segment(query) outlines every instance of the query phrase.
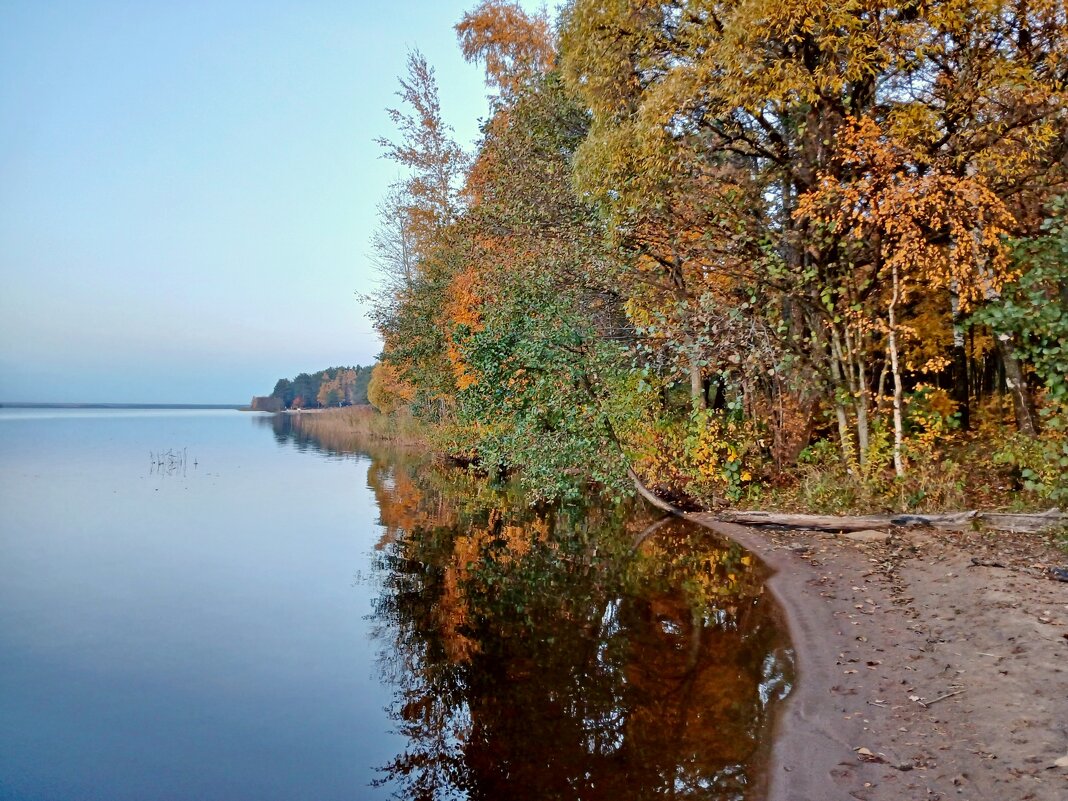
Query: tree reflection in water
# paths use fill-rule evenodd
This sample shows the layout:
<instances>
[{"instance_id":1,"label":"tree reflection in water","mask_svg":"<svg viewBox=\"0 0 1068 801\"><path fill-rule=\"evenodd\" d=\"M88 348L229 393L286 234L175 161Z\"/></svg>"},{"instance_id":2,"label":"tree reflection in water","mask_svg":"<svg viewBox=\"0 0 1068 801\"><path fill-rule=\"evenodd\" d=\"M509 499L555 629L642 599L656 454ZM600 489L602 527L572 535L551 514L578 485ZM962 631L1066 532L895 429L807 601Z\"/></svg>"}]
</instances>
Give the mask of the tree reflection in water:
<instances>
[{"instance_id":1,"label":"tree reflection in water","mask_svg":"<svg viewBox=\"0 0 1068 801\"><path fill-rule=\"evenodd\" d=\"M670 521L635 548L633 544L648 522L627 508L533 509L507 489L494 489L460 472L435 468L412 458L372 456L368 481L378 497L385 532L376 564L382 588L375 610L384 679L396 688L391 714L409 747L382 769L381 783L412 799L640 799L658 797L740 799L751 793L772 708L789 690L789 654L770 599L763 593L763 569L744 551L685 521Z\"/></svg>"},{"instance_id":2,"label":"tree reflection in water","mask_svg":"<svg viewBox=\"0 0 1068 801\"><path fill-rule=\"evenodd\" d=\"M746 551L690 523L668 520L646 537L651 520L631 507L533 508L511 487L492 487L460 470L430 465L422 454L379 443L317 442L285 415L259 421L272 427L278 441L335 454L356 452L370 459L367 481L377 499L383 531L374 568L381 590L374 609L383 680L395 688L390 714L409 745L382 769L380 783L401 798L421 800L523 801L672 798L725 800L759 797L760 755L769 735L769 717L790 688L790 654L772 602L763 590L764 569Z\"/></svg>"}]
</instances>

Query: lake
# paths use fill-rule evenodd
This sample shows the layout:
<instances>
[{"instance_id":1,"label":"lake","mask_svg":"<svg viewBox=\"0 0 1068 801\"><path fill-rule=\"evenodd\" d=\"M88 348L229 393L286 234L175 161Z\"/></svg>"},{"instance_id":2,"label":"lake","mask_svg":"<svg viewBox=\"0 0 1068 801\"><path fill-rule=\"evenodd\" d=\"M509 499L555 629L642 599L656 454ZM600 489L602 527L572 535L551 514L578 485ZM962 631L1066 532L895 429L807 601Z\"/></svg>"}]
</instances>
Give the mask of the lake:
<instances>
[{"instance_id":1,"label":"lake","mask_svg":"<svg viewBox=\"0 0 1068 801\"><path fill-rule=\"evenodd\" d=\"M291 418L228 411L0 409L0 800L176 799L641 799L664 795L717 800L754 798L776 705L791 687L790 652L758 562L743 550L692 525L625 508L531 508L514 487L492 487L458 469L432 464L420 453L371 442L342 453L305 435Z\"/></svg>"}]
</instances>

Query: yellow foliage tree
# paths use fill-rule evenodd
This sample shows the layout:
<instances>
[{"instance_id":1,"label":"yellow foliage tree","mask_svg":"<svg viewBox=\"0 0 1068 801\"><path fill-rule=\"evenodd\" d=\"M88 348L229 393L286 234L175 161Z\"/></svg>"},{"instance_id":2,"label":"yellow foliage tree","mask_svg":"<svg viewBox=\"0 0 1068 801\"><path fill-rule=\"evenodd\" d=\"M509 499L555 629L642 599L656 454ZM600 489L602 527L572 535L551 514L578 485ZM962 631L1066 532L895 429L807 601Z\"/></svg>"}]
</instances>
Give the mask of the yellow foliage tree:
<instances>
[{"instance_id":1,"label":"yellow foliage tree","mask_svg":"<svg viewBox=\"0 0 1068 801\"><path fill-rule=\"evenodd\" d=\"M368 388L368 399L371 404L382 413L388 414L411 402L415 396L415 387L403 378L396 366L388 362L379 362L374 366Z\"/></svg>"},{"instance_id":2,"label":"yellow foliage tree","mask_svg":"<svg viewBox=\"0 0 1068 801\"><path fill-rule=\"evenodd\" d=\"M917 164L906 146L887 135L872 118L850 119L837 134L837 174L822 173L816 188L800 197L794 217L828 225L837 235L853 239L856 261L869 264L881 290L868 296L868 302L847 317L857 340L872 328L885 334L893 379L894 459L896 474L903 475L903 389L900 338L901 309L917 292L951 289L963 310L997 293L1012 276L1003 239L1015 221L1003 202L991 191L980 175L962 177L939 169L939 164Z\"/></svg>"}]
</instances>

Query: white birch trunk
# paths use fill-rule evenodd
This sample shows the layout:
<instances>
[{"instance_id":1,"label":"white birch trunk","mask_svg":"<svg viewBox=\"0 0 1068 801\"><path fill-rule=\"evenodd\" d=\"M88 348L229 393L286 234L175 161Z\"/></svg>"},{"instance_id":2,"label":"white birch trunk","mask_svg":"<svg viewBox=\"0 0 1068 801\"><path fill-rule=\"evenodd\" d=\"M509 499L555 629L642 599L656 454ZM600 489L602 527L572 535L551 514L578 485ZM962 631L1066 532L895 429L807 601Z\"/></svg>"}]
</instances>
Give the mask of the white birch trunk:
<instances>
[{"instance_id":1,"label":"white birch trunk","mask_svg":"<svg viewBox=\"0 0 1068 801\"><path fill-rule=\"evenodd\" d=\"M896 331L896 308L900 298L900 284L898 268L895 263L892 270L893 284L893 292L888 311L888 319L889 325L888 340L894 384L893 407L894 435L893 456L896 476L901 477L905 475L905 468L902 450L903 442L903 388L899 360Z\"/></svg>"}]
</instances>

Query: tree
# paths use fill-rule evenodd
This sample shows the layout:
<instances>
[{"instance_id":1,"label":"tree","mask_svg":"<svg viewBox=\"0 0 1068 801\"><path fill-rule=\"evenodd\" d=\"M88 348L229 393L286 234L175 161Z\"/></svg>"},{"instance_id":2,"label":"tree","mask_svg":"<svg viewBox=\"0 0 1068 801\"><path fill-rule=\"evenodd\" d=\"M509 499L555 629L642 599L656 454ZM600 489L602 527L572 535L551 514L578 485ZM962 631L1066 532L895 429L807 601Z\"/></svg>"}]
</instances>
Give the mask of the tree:
<instances>
[{"instance_id":1,"label":"tree","mask_svg":"<svg viewBox=\"0 0 1068 801\"><path fill-rule=\"evenodd\" d=\"M378 205L378 225L372 235L372 261L383 281L382 292L395 296L413 289L416 277L418 256L412 227L413 223L412 212L415 203L403 182L391 186L386 196Z\"/></svg>"},{"instance_id":2,"label":"tree","mask_svg":"<svg viewBox=\"0 0 1068 801\"><path fill-rule=\"evenodd\" d=\"M274 397L279 399L282 403L283 407L288 408L293 402L295 395L293 387L290 381L284 378L278 380L271 394Z\"/></svg>"},{"instance_id":3,"label":"tree","mask_svg":"<svg viewBox=\"0 0 1068 801\"><path fill-rule=\"evenodd\" d=\"M961 177L940 171L937 164L917 163L906 148L886 135L871 117L848 121L839 131L836 143L840 161L837 179L824 173L817 188L801 196L794 217L825 223L835 234L853 237L849 255L854 264L870 265L866 281L880 290L850 300L855 301L843 327L850 341L863 341L871 331L885 336L893 382L894 465L897 476L904 476L903 442L902 311L916 293L951 289L961 313L997 294L1012 275L1003 239L1013 220L1008 210L979 176ZM838 245L843 251L851 244L844 241Z\"/></svg>"},{"instance_id":4,"label":"tree","mask_svg":"<svg viewBox=\"0 0 1068 801\"><path fill-rule=\"evenodd\" d=\"M398 374L398 370L389 362L380 362L373 367L367 390L368 401L381 412L387 414L395 411L413 400L415 392L413 387L402 379Z\"/></svg>"},{"instance_id":5,"label":"tree","mask_svg":"<svg viewBox=\"0 0 1068 801\"><path fill-rule=\"evenodd\" d=\"M407 169L409 174L395 186L386 202L388 225L379 229L375 246L380 258L385 260L391 275L377 297L371 315L385 342L383 359L393 365L397 380L407 387L419 388L410 400L428 414L442 415L452 390L451 372L444 356L444 336L439 319L444 300L443 292L451 279L453 263L443 256L442 242L462 211L460 188L468 158L451 137L451 131L442 118L434 71L418 51L409 54L407 78L401 80L399 95L405 107L388 111L398 129L399 141L379 140L387 156Z\"/></svg>"},{"instance_id":6,"label":"tree","mask_svg":"<svg viewBox=\"0 0 1068 801\"><path fill-rule=\"evenodd\" d=\"M998 301L980 310L976 319L986 324L1000 335L1011 334L1018 338L1020 352L1031 365L1052 401L1068 407L1068 196L1059 196L1051 203L1049 213L1038 235L1012 241L1012 260L1018 278L1000 293Z\"/></svg>"},{"instance_id":7,"label":"tree","mask_svg":"<svg viewBox=\"0 0 1068 801\"><path fill-rule=\"evenodd\" d=\"M419 51L408 53L408 77L400 80L401 89L396 93L404 103L401 109L389 109L388 113L400 136L397 142L382 138L377 141L385 150L385 156L408 170L409 174L403 181L403 202L409 217L409 224L416 239L429 236L435 229L454 221L461 208L459 189L467 160L465 153L451 137L452 129L442 119L438 90L434 70Z\"/></svg>"},{"instance_id":8,"label":"tree","mask_svg":"<svg viewBox=\"0 0 1068 801\"><path fill-rule=\"evenodd\" d=\"M343 370L339 369L335 371L327 371L321 383L316 398L319 405L323 407L330 407L339 405L345 394L345 374ZM330 372L334 372L334 376L330 376Z\"/></svg>"},{"instance_id":9,"label":"tree","mask_svg":"<svg viewBox=\"0 0 1068 801\"><path fill-rule=\"evenodd\" d=\"M554 59L554 47L549 23L544 11L535 15L528 15L518 3L505 0L482 0L476 8L466 13L455 28L464 58L471 62L484 62L487 84L498 91L502 100L506 101L548 72Z\"/></svg>"},{"instance_id":10,"label":"tree","mask_svg":"<svg viewBox=\"0 0 1068 801\"><path fill-rule=\"evenodd\" d=\"M848 323L879 298L889 275L873 262L880 248L858 248L851 234L797 211L799 200L828 180L849 183L850 161L840 158L836 143L855 119L870 118L899 145L918 173L934 169L950 181L976 177L1015 218L999 227L1016 231L1026 223L1024 198L1040 197L1063 178L1066 22L1063 4L1046 0L1026 4L993 0L868 5L830 2L609 2L578 0L568 11L562 36L563 62L572 88L586 100L594 116L590 135L576 156L579 186L623 218L645 208L665 208L698 177L707 182L711 196L736 183L754 222L698 230L707 265L757 301L744 310L749 318L755 308L832 399L844 459L865 461L878 384L878 365L891 361L881 336ZM929 227L924 233L934 245L943 232ZM1025 386L1017 382L1016 401L1025 403ZM1009 155L1023 149L1029 154L1017 164Z\"/></svg>"},{"instance_id":11,"label":"tree","mask_svg":"<svg viewBox=\"0 0 1068 801\"><path fill-rule=\"evenodd\" d=\"M401 136L386 152L408 170L385 201L375 252L387 276L374 316L385 340L382 397L446 423L452 447L495 471L520 467L541 498L573 493L576 464L607 465L595 477L613 490L626 470L705 500L741 496L755 469L782 471L815 436L836 440L844 473L895 488L888 465L903 479L909 454L933 454L916 412L936 385L943 418L964 420L982 392L1010 392L1021 432L1034 432L1033 369L1047 369L1031 334L1004 324L998 335L965 336L968 316L983 306L1005 310L1021 296L1005 241L1036 241L1042 205L1068 185L1068 13L1060 0L893 0L872 4L823 0L629 0L575 0L566 6L556 42L543 15L526 15L514 1L483 0L455 26L465 58L484 64L494 103L470 169L442 121L432 69L415 53L400 87L405 110L391 112Z\"/></svg>"},{"instance_id":12,"label":"tree","mask_svg":"<svg viewBox=\"0 0 1068 801\"><path fill-rule=\"evenodd\" d=\"M292 389L295 398L301 400L300 407L310 407L315 405L319 390L322 378L322 374L317 374L299 373L292 381Z\"/></svg>"},{"instance_id":13,"label":"tree","mask_svg":"<svg viewBox=\"0 0 1068 801\"><path fill-rule=\"evenodd\" d=\"M632 335L607 266L613 257L596 214L578 198L570 184L570 159L587 132L588 117L565 90L559 75L549 73L510 96L487 126L468 183L469 196L475 199L457 228L463 270L455 273L449 292L449 357L456 371L456 419L468 433L462 447L477 454L490 471L521 465L523 480L536 497L574 496L582 481L569 466L582 463L605 485L619 492L626 474L623 456L612 432L608 411L616 377L630 368L626 347Z\"/></svg>"},{"instance_id":14,"label":"tree","mask_svg":"<svg viewBox=\"0 0 1068 801\"><path fill-rule=\"evenodd\" d=\"M1053 200L1039 234L1012 241L1012 261L1018 273L1017 279L1005 287L995 302L989 303L974 315L974 322L988 325L998 338L1012 338L1020 355L1029 362L1042 388L1043 402L1040 417L1045 425L1041 439L1017 450L1010 449L1000 457L1018 466L1026 487L1058 502L1068 499L1068 212L1068 198L1060 196Z\"/></svg>"},{"instance_id":15,"label":"tree","mask_svg":"<svg viewBox=\"0 0 1068 801\"><path fill-rule=\"evenodd\" d=\"M370 379L371 367L332 367L312 374L302 373L292 380L279 378L271 397L279 398L284 407L293 407L297 398L301 399L301 405L308 405L314 402L321 406L332 406L340 404L367 404L366 389Z\"/></svg>"}]
</instances>

